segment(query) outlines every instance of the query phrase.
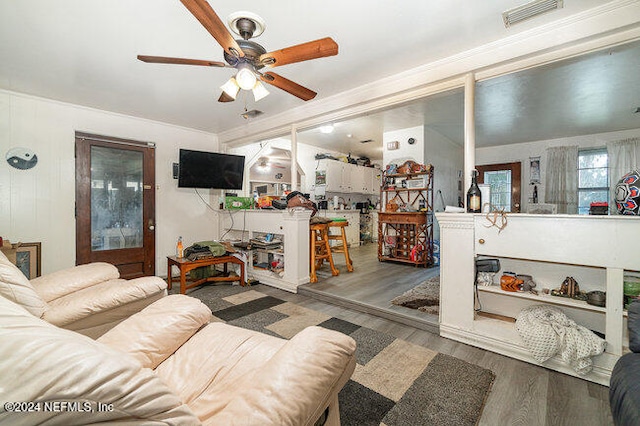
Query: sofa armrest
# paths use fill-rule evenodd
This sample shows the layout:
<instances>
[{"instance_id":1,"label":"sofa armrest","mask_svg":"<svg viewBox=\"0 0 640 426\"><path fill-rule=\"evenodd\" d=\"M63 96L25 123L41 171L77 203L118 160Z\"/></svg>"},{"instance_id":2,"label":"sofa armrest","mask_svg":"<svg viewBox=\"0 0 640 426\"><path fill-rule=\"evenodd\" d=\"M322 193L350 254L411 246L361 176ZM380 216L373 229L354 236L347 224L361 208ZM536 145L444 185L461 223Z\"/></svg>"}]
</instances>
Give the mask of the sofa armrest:
<instances>
[{"instance_id":1,"label":"sofa armrest","mask_svg":"<svg viewBox=\"0 0 640 426\"><path fill-rule=\"evenodd\" d=\"M335 331L313 326L305 329L292 338L269 360L260 368L245 376L234 390L234 394L225 408L211 419L216 424L250 424L273 425L291 424L300 425L313 425L351 376L355 368L355 341L350 337Z\"/></svg>"},{"instance_id":2,"label":"sofa armrest","mask_svg":"<svg viewBox=\"0 0 640 426\"><path fill-rule=\"evenodd\" d=\"M128 354L135 358L145 367L154 369L163 361L173 353L204 325L208 323L212 316L211 310L198 299L183 295L170 295L151 304L141 311L129 317L100 337L98 341Z\"/></svg>"},{"instance_id":3,"label":"sofa armrest","mask_svg":"<svg viewBox=\"0 0 640 426\"><path fill-rule=\"evenodd\" d=\"M39 277L32 279L30 282L42 299L48 302L66 295L102 282L119 278L119 272L117 268L110 264L102 262L95 262L61 270Z\"/></svg>"}]
</instances>

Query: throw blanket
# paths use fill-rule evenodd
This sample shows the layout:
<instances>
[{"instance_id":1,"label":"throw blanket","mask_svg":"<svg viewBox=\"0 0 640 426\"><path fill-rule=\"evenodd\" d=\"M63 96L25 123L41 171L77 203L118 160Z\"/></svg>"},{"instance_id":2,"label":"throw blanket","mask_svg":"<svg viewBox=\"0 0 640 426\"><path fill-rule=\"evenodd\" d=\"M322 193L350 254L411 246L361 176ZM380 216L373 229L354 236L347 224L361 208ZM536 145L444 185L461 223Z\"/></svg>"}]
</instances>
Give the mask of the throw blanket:
<instances>
[{"instance_id":1,"label":"throw blanket","mask_svg":"<svg viewBox=\"0 0 640 426\"><path fill-rule=\"evenodd\" d=\"M586 328L577 324L566 316L561 310L547 305L536 305L523 309L516 320L516 327L517 331L534 358L542 363L560 352L562 360L570 365L577 373L582 375L590 372L592 368L592 361L591 357L603 353L607 342Z\"/></svg>"}]
</instances>

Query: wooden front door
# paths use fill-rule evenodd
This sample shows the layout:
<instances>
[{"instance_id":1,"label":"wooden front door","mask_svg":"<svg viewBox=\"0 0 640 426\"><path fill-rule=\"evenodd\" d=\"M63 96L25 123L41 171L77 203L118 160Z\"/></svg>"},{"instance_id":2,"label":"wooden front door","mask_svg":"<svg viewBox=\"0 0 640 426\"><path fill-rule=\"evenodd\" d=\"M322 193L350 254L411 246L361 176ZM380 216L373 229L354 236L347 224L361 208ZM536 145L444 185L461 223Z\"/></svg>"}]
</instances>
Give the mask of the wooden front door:
<instances>
[{"instance_id":1,"label":"wooden front door","mask_svg":"<svg viewBox=\"0 0 640 426\"><path fill-rule=\"evenodd\" d=\"M521 162L514 162L512 163L506 163L478 166L475 168L479 171L478 183L487 183L491 185L491 204L499 210L503 208L507 211L516 213L520 212L521 202ZM482 200L483 206L486 201Z\"/></svg>"},{"instance_id":2,"label":"wooden front door","mask_svg":"<svg viewBox=\"0 0 640 426\"><path fill-rule=\"evenodd\" d=\"M114 264L119 270L122 277L127 279L155 274L155 148L153 144L79 133L76 134L76 265L99 261Z\"/></svg>"}]
</instances>

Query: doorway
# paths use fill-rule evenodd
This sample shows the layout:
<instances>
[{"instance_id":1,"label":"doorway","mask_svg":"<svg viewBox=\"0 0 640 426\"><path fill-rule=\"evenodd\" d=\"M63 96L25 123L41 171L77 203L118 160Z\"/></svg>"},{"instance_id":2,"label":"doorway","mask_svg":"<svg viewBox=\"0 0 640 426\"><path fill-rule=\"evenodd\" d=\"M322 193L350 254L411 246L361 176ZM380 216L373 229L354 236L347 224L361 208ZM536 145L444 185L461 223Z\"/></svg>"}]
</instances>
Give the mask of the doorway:
<instances>
[{"instance_id":1,"label":"doorway","mask_svg":"<svg viewBox=\"0 0 640 426\"><path fill-rule=\"evenodd\" d=\"M486 183L490 185L491 189L491 205L498 210L503 209L505 212L520 213L521 201L521 162L513 162L511 163L505 163L479 166L475 166L479 173L478 178L478 183ZM483 200L483 204L487 201Z\"/></svg>"},{"instance_id":2,"label":"doorway","mask_svg":"<svg viewBox=\"0 0 640 426\"><path fill-rule=\"evenodd\" d=\"M155 144L87 134L77 132L75 141L76 157L76 265L92 262L106 262L115 265L118 269L122 278L128 279L155 274Z\"/></svg>"}]
</instances>

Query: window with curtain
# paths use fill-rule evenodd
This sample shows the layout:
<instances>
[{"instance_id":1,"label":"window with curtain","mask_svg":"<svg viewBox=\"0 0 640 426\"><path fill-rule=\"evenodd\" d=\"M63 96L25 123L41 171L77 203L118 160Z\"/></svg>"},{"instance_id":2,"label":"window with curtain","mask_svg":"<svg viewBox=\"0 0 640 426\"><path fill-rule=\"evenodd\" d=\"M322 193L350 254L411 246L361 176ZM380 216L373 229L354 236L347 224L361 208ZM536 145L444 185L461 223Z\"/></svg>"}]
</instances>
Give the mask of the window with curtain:
<instances>
[{"instance_id":1,"label":"window with curtain","mask_svg":"<svg viewBox=\"0 0 640 426\"><path fill-rule=\"evenodd\" d=\"M547 155L545 177L545 203L556 204L558 214L576 214L578 211L578 146L565 146L563 147L553 147L546 150Z\"/></svg>"},{"instance_id":2,"label":"window with curtain","mask_svg":"<svg viewBox=\"0 0 640 426\"><path fill-rule=\"evenodd\" d=\"M589 214L590 206L591 202L607 202L609 198L608 163L608 157L606 147L600 149L580 150L578 154L578 214Z\"/></svg>"},{"instance_id":3,"label":"window with curtain","mask_svg":"<svg viewBox=\"0 0 640 426\"><path fill-rule=\"evenodd\" d=\"M607 151L609 162L609 199L610 211L613 215L617 213L615 206L615 187L617 182L626 174L634 170L640 169L640 138L636 137L607 143Z\"/></svg>"}]
</instances>

